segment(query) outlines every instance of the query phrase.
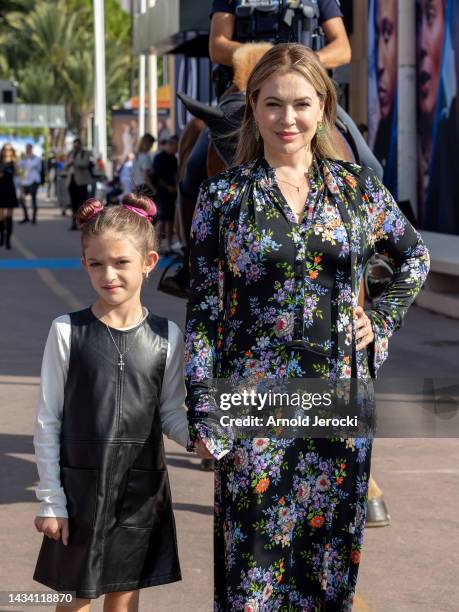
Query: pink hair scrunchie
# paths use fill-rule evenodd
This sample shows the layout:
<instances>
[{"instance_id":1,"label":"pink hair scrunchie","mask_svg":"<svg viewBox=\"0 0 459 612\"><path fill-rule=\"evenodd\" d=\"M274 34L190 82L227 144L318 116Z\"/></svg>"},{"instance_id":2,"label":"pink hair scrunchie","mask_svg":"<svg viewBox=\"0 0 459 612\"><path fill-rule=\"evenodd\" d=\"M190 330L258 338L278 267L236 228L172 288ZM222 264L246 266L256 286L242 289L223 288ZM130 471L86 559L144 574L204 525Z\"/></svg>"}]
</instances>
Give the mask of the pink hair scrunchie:
<instances>
[{"instance_id":1,"label":"pink hair scrunchie","mask_svg":"<svg viewBox=\"0 0 459 612\"><path fill-rule=\"evenodd\" d=\"M85 221L83 225L87 225L93 218L101 213L104 209L105 208L101 205L100 207L96 208L93 212Z\"/></svg>"},{"instance_id":2,"label":"pink hair scrunchie","mask_svg":"<svg viewBox=\"0 0 459 612\"><path fill-rule=\"evenodd\" d=\"M139 216L140 216L150 221L153 217L153 215L148 213L144 210L127 204L123 204L122 206L127 209L128 209Z\"/></svg>"}]
</instances>

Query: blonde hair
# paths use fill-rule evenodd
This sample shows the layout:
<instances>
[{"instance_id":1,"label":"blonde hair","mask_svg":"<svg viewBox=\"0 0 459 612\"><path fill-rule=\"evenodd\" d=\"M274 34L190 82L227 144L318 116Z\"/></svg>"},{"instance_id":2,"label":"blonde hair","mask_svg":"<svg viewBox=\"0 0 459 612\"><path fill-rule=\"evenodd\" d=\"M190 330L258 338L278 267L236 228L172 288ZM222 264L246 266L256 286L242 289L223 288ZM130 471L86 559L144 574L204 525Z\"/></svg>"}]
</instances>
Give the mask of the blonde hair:
<instances>
[{"instance_id":1,"label":"blonde hair","mask_svg":"<svg viewBox=\"0 0 459 612\"><path fill-rule=\"evenodd\" d=\"M257 139L257 128L252 109L251 101L256 104L260 89L267 80L275 75L296 72L305 78L314 88L323 106L322 134L313 136L311 144L312 154L319 158L327 158L338 159L339 156L334 146L331 134L336 119L337 103L337 97L334 85L315 53L305 46L295 43L277 44L265 54L257 64L250 75L247 86L245 110L234 161L237 164L242 164L263 155L263 142L261 138Z\"/></svg>"},{"instance_id":2,"label":"blonde hair","mask_svg":"<svg viewBox=\"0 0 459 612\"><path fill-rule=\"evenodd\" d=\"M3 162L5 157L5 151L8 146L11 150L11 161L15 162L17 161L16 152L14 148L10 142L6 142L1 149L0 154L0 161Z\"/></svg>"}]
</instances>

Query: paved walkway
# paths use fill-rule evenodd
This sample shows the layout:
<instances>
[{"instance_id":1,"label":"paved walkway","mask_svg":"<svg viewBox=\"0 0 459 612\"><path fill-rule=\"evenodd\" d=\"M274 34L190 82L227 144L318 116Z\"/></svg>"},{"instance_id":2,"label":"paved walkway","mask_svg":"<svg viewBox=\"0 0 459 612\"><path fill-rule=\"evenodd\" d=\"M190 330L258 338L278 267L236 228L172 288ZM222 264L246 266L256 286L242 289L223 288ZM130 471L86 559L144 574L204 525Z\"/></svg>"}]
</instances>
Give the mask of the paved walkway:
<instances>
[{"instance_id":1,"label":"paved walkway","mask_svg":"<svg viewBox=\"0 0 459 612\"><path fill-rule=\"evenodd\" d=\"M64 219L55 208L41 208L38 226L16 225L13 251L0 250L0 454L0 590L24 590L41 588L31 580L40 540L32 525L36 505L33 490L36 480L32 442L34 410L38 389L41 354L51 320L57 315L91 303L92 292L83 272L72 264L79 256L79 234L67 230L70 218ZM385 495L392 517L392 527L367 530L361 571L358 586L359 603L354 609L381 612L457 612L459 608L458 568L459 564L459 449L456 439L400 439L379 439L375 442L373 472ZM169 440L166 445L174 503L183 576L182 583L143 590L140 609L146 611L209 612L212 608L212 475L199 470L198 461ZM391 355L385 370L387 376L440 377L458 378L459 322L431 314L415 307L411 311L402 330L391 342ZM157 272L150 281L145 292L145 304L160 315L167 316L184 327L184 301L157 293ZM452 428L457 416L448 413ZM29 259L28 267L14 262ZM52 267L44 260L59 259ZM101 602L97 602L92 609L101 610ZM24 609L0 607L0 611Z\"/></svg>"}]
</instances>

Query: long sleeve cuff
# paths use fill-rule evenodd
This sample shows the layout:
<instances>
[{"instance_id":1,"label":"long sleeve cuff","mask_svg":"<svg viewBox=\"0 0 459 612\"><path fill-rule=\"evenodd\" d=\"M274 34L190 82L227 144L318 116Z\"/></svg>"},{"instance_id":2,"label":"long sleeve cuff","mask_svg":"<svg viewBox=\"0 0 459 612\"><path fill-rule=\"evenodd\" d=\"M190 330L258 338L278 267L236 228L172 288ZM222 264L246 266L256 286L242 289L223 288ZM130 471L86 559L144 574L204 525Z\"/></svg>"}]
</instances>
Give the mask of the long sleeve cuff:
<instances>
[{"instance_id":1,"label":"long sleeve cuff","mask_svg":"<svg viewBox=\"0 0 459 612\"><path fill-rule=\"evenodd\" d=\"M388 357L388 342L392 333L384 319L374 310L369 309L369 310L364 311L371 321L374 335L374 341L367 347L369 371L372 378L376 378L379 369Z\"/></svg>"},{"instance_id":2,"label":"long sleeve cuff","mask_svg":"<svg viewBox=\"0 0 459 612\"><path fill-rule=\"evenodd\" d=\"M41 489L38 487L35 489L37 498L41 501L37 515L43 517L50 517L57 518L55 517L68 518L68 514L66 506L66 497L63 489L61 488L58 490Z\"/></svg>"},{"instance_id":3,"label":"long sleeve cuff","mask_svg":"<svg viewBox=\"0 0 459 612\"><path fill-rule=\"evenodd\" d=\"M188 414L190 441L186 450L195 451L195 443L198 438L202 440L208 451L212 454L215 459L219 460L232 450L233 446L233 433L231 429L221 425L216 415L215 401L213 397L207 394L201 394L193 403L193 408L189 410Z\"/></svg>"}]
</instances>

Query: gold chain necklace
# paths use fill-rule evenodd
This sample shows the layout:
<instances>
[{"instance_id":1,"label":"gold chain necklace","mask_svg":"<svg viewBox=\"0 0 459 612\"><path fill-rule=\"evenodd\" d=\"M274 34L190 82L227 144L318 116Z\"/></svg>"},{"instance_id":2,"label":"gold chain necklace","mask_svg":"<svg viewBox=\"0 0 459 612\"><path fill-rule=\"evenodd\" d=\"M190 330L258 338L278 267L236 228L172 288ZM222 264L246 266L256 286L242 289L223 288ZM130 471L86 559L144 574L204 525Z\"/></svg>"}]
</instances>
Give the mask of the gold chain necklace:
<instances>
[{"instance_id":1,"label":"gold chain necklace","mask_svg":"<svg viewBox=\"0 0 459 612\"><path fill-rule=\"evenodd\" d=\"M300 189L305 183L306 185L308 181L311 177L312 173L312 162L311 165L308 169L306 173L305 172L306 175L302 183L298 186L284 179L280 179L277 175L277 171L276 173L276 177L279 182L285 183L292 187L296 189L298 194L300 193Z\"/></svg>"},{"instance_id":2,"label":"gold chain necklace","mask_svg":"<svg viewBox=\"0 0 459 612\"><path fill-rule=\"evenodd\" d=\"M285 183L294 188L297 190L297 193L300 193L300 188L304 185L302 184L306 184L308 179L306 177L304 180L300 185L301 186L297 186L285 180L278 178L276 179L280 182Z\"/></svg>"}]
</instances>

